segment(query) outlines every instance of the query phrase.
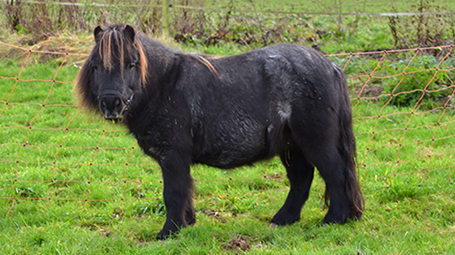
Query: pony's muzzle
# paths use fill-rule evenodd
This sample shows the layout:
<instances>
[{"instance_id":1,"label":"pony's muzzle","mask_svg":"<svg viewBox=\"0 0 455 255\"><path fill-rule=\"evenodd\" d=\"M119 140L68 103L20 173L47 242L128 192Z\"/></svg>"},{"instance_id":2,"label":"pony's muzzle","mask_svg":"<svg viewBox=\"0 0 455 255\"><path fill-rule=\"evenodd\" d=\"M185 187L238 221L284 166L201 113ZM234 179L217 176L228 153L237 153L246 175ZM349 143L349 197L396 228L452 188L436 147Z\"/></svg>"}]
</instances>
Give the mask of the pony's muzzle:
<instances>
[{"instance_id":1,"label":"pony's muzzle","mask_svg":"<svg viewBox=\"0 0 455 255\"><path fill-rule=\"evenodd\" d=\"M126 105L121 97L116 95L108 95L100 98L99 103L99 107L101 112L105 119L110 120L115 120L121 118L124 111L126 107Z\"/></svg>"}]
</instances>

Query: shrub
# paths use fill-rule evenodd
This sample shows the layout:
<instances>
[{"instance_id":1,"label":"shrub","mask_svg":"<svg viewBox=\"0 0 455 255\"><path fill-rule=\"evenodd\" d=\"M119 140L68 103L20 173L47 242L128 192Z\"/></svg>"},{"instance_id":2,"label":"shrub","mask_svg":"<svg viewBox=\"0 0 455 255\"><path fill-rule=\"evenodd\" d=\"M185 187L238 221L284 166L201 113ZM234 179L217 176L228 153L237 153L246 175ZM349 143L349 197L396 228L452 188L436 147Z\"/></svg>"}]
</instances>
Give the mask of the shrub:
<instances>
[{"instance_id":1,"label":"shrub","mask_svg":"<svg viewBox=\"0 0 455 255\"><path fill-rule=\"evenodd\" d=\"M448 98L453 92L453 88L449 88L453 83L455 77L454 73L443 70L436 71L436 68L440 60L434 56L430 55L422 55L413 59L412 63L406 68L410 62L410 58L392 62L386 61L382 64L385 68L384 74L385 76L403 73L402 75L396 76L383 80L383 93L386 94L394 95L390 103L394 105L405 106L414 106L422 96L422 94L425 94L420 103L422 105L436 103L440 102L445 103ZM454 58L447 58L439 67L439 69L448 69L454 66L455 62ZM384 100L390 100L386 96Z\"/></svg>"}]
</instances>

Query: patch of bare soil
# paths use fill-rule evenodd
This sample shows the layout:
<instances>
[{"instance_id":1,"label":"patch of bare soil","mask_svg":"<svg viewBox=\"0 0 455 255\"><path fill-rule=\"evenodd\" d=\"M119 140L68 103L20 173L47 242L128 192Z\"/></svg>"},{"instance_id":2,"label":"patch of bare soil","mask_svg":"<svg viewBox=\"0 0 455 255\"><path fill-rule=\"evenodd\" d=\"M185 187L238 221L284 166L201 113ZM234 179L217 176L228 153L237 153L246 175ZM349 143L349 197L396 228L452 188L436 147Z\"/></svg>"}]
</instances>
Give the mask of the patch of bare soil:
<instances>
[{"instance_id":1,"label":"patch of bare soil","mask_svg":"<svg viewBox=\"0 0 455 255\"><path fill-rule=\"evenodd\" d=\"M244 235L238 234L236 236L231 239L228 243L223 246L223 248L228 250L232 250L238 253L241 253L249 250L251 245L250 242L250 237Z\"/></svg>"}]
</instances>

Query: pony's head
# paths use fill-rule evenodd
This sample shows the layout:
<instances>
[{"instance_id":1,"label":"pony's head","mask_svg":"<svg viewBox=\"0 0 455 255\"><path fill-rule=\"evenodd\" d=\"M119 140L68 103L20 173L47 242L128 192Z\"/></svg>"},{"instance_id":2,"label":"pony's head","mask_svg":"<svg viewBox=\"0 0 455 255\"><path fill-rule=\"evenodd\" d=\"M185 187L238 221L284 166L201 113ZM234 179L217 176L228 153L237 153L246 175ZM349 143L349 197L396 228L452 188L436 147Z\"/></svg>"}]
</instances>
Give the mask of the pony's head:
<instances>
[{"instance_id":1,"label":"pony's head","mask_svg":"<svg viewBox=\"0 0 455 255\"><path fill-rule=\"evenodd\" d=\"M79 73L77 81L77 87L82 99L82 103L92 109L99 109L105 119L118 119L123 117L125 113L133 105L135 95L142 90L147 78L147 62L142 45L137 37L136 32L130 25L112 25L103 29L99 26L95 28L94 35L96 44L84 65Z\"/></svg>"}]
</instances>

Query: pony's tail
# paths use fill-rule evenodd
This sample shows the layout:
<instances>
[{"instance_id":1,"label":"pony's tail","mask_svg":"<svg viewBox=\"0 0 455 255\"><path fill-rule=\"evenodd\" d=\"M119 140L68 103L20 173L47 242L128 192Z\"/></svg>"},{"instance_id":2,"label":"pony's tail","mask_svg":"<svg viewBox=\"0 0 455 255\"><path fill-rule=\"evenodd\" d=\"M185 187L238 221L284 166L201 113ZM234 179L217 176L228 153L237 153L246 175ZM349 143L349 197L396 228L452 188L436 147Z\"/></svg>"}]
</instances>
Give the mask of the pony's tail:
<instances>
[{"instance_id":1,"label":"pony's tail","mask_svg":"<svg viewBox=\"0 0 455 255\"><path fill-rule=\"evenodd\" d=\"M340 134L339 139L339 149L345 161L342 171L346 179L346 183L345 187L350 209L350 213L349 218L354 219L360 219L363 213L364 201L356 171L356 146L355 137L353 133L351 104L349 96L346 78L342 69L338 64L334 63L333 65L336 73L336 82L342 95L342 100L339 111L339 130Z\"/></svg>"}]
</instances>

